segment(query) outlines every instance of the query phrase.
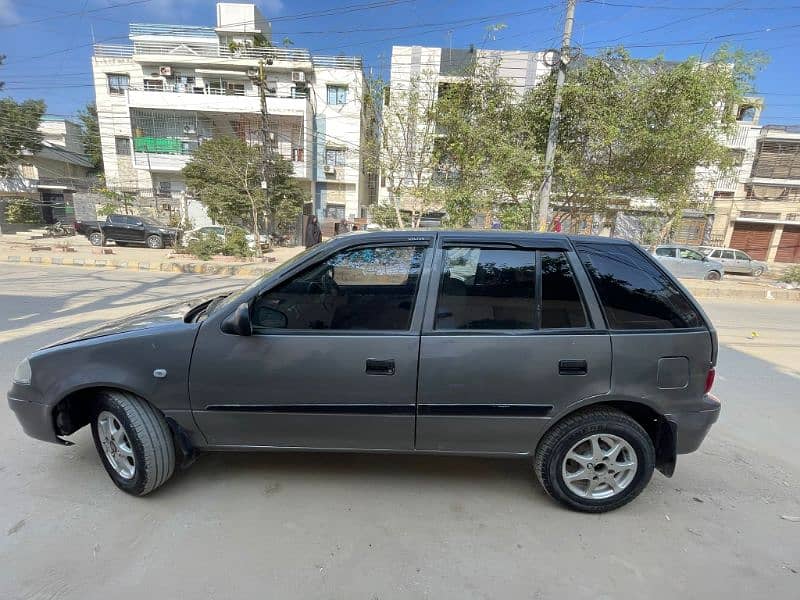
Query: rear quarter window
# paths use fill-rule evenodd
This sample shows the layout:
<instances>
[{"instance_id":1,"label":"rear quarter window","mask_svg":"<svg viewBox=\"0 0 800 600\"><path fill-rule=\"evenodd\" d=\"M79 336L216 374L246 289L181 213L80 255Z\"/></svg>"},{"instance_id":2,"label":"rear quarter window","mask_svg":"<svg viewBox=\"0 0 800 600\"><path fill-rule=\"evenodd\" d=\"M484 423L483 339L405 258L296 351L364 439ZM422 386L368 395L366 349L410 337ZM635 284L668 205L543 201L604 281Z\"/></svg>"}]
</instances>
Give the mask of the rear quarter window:
<instances>
[{"instance_id":1,"label":"rear quarter window","mask_svg":"<svg viewBox=\"0 0 800 600\"><path fill-rule=\"evenodd\" d=\"M676 329L702 327L704 323L701 317L681 290L643 253L629 245L582 242L574 245L592 280L604 309L610 328L619 330L660 329Z\"/></svg>"}]
</instances>

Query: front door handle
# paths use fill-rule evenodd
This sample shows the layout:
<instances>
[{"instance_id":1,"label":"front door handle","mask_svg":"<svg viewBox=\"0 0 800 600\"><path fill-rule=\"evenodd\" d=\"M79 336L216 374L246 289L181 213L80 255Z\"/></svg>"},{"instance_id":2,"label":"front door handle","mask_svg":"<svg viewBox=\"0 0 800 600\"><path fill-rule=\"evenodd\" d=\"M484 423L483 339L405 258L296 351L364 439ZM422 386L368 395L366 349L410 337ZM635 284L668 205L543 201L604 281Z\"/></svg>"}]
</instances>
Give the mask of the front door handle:
<instances>
[{"instance_id":1,"label":"front door handle","mask_svg":"<svg viewBox=\"0 0 800 600\"><path fill-rule=\"evenodd\" d=\"M385 360L375 359L366 359L366 368L365 372L368 374L379 375L395 375L395 361L392 359Z\"/></svg>"},{"instance_id":2,"label":"front door handle","mask_svg":"<svg viewBox=\"0 0 800 600\"><path fill-rule=\"evenodd\" d=\"M588 371L587 360L560 360L558 364L559 368L559 375L586 375Z\"/></svg>"}]
</instances>

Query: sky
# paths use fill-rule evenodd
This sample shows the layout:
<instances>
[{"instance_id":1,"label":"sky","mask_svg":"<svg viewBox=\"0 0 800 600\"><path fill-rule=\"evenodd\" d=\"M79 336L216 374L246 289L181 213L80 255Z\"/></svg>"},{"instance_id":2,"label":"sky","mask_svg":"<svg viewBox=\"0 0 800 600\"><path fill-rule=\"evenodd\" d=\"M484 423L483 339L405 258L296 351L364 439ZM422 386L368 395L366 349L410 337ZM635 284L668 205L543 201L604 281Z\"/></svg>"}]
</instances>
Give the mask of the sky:
<instances>
[{"instance_id":1,"label":"sky","mask_svg":"<svg viewBox=\"0 0 800 600\"><path fill-rule=\"evenodd\" d=\"M542 50L558 46L566 0L377 0L260 0L255 3L272 23L275 44L287 37L299 48L307 48L313 53L363 56L366 69L387 77L392 45L418 45L465 48L472 44L478 47L513 50ZM800 81L797 56L800 46L800 0L579 0L576 11L573 45L589 56L608 46L625 45L635 57L646 58L662 55L669 60L711 55L723 42L750 51L764 51L771 60L756 77L756 91L766 99L761 124L800 124ZM91 76L92 41L125 45L130 22L214 26L216 4L211 0L0 0L0 53L7 57L0 69L0 81L6 81L2 96L45 99L48 114L70 117L94 98ZM506 25L502 30L490 34L489 26Z\"/></svg>"}]
</instances>

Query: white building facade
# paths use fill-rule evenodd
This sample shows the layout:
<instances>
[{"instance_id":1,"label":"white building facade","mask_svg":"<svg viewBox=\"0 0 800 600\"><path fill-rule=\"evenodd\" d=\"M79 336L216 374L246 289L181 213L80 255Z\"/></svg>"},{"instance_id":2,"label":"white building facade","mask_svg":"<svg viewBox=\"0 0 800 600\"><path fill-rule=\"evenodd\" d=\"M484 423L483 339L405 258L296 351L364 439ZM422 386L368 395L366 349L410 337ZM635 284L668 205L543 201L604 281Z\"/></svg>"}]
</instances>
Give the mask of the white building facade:
<instances>
[{"instance_id":1,"label":"white building facade","mask_svg":"<svg viewBox=\"0 0 800 600\"><path fill-rule=\"evenodd\" d=\"M216 136L234 136L250 143L261 143L261 112L258 67L263 64L266 75L266 100L271 143L284 158L292 162L295 176L313 199L311 210L324 220L361 217L366 201L366 177L359 153L363 132L362 98L365 89L361 58L312 56L307 50L272 46L270 25L253 4L218 3L216 27L130 24L130 45L95 45L92 63L107 188L151 199L155 209L187 211L194 227L209 222L200 203L192 199L180 172L201 143Z\"/></svg>"},{"instance_id":2,"label":"white building facade","mask_svg":"<svg viewBox=\"0 0 800 600\"><path fill-rule=\"evenodd\" d=\"M508 81L520 95L537 85L551 71L545 62L545 52L480 50L473 47L465 49L413 46L393 46L392 50L389 91L384 99L384 104L404 102L410 97L419 103L416 113L423 115L428 107L432 107L441 91L450 83L456 83L470 73L474 65L494 63L497 67L497 74ZM430 132L425 130L426 126L420 118L416 125L416 140L410 139L406 134L399 140L384 139L382 146L394 144L410 148L405 159L396 161L408 165L405 173L394 174L394 177L414 178L414 171L425 171L431 144L427 140ZM392 190L398 183L391 180L392 175L385 172L381 174L378 202L387 203L398 202L403 209L403 198L395 198ZM392 124L387 122L386 115L401 114L405 107L395 107L391 110L384 109L384 129L392 129ZM424 172L423 178L436 177L436 173ZM412 86L416 86L417 94L409 95ZM384 156L380 163L392 162Z\"/></svg>"}]
</instances>

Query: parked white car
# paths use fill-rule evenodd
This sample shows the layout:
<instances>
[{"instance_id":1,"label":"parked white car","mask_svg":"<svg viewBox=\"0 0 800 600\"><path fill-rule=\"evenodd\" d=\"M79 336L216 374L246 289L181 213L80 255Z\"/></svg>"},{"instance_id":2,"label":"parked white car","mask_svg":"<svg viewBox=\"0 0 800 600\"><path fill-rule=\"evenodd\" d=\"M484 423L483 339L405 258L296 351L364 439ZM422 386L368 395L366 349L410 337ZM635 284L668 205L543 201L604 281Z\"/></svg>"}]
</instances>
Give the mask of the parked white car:
<instances>
[{"instance_id":1,"label":"parked white car","mask_svg":"<svg viewBox=\"0 0 800 600\"><path fill-rule=\"evenodd\" d=\"M720 280L726 271L724 265L717 261L711 259L696 250L688 247L675 245L662 245L656 247L653 252L654 256L677 277L686 278L696 278L710 280Z\"/></svg>"},{"instance_id":2,"label":"parked white car","mask_svg":"<svg viewBox=\"0 0 800 600\"><path fill-rule=\"evenodd\" d=\"M710 258L723 264L727 273L746 274L758 277L768 270L768 266L765 262L753 259L748 254L743 251L732 248L702 246L697 249Z\"/></svg>"}]
</instances>

